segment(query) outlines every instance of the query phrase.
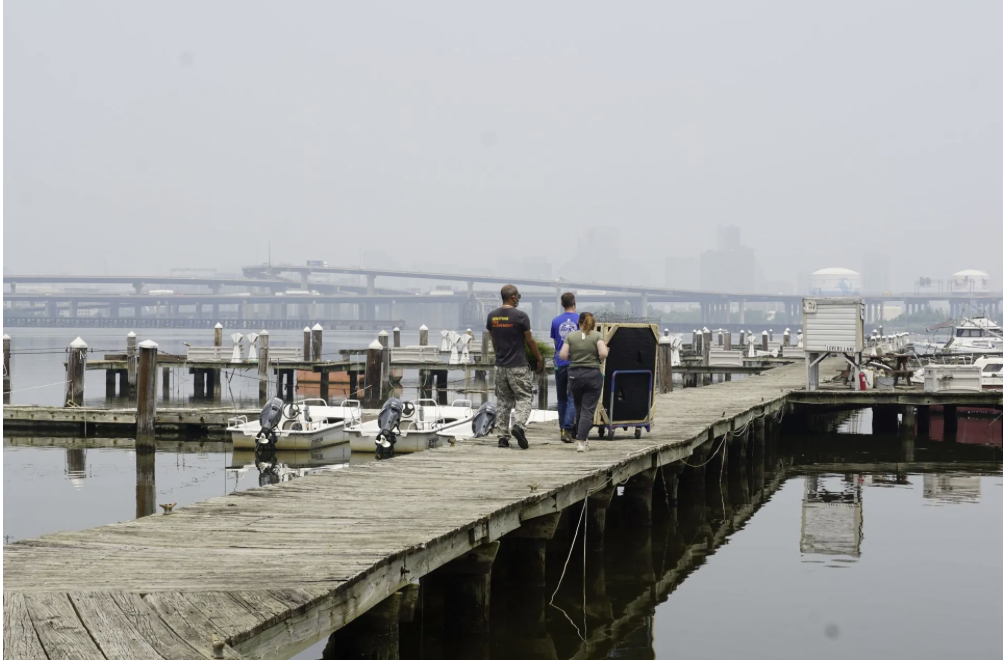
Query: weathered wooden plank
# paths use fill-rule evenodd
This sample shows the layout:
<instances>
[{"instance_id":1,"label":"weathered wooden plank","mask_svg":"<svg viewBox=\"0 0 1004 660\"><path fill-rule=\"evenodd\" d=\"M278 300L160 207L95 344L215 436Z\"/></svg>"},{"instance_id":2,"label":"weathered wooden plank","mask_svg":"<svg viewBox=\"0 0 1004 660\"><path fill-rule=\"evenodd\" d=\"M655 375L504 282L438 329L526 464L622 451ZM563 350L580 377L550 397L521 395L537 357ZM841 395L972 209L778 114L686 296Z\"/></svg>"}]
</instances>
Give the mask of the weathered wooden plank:
<instances>
[{"instance_id":1,"label":"weathered wooden plank","mask_svg":"<svg viewBox=\"0 0 1004 660\"><path fill-rule=\"evenodd\" d=\"M68 595L81 621L94 641L108 660L172 660L161 655L146 641L140 635L109 594L89 592L73 592Z\"/></svg>"},{"instance_id":2,"label":"weathered wooden plank","mask_svg":"<svg viewBox=\"0 0 1004 660\"><path fill-rule=\"evenodd\" d=\"M66 593L49 592L25 594L25 602L31 621L49 660L105 660L105 656L101 653L88 631L78 617Z\"/></svg>"},{"instance_id":3,"label":"weathered wooden plank","mask_svg":"<svg viewBox=\"0 0 1004 660\"><path fill-rule=\"evenodd\" d=\"M46 660L47 656L36 633L28 612L23 593L9 593L5 591L3 595L3 647L4 657L14 660Z\"/></svg>"},{"instance_id":4,"label":"weathered wooden plank","mask_svg":"<svg viewBox=\"0 0 1004 660\"><path fill-rule=\"evenodd\" d=\"M214 636L225 641L225 635L196 607L180 593L165 592L145 595L143 599L160 617L164 622L192 647L200 651L205 648L211 649ZM229 659L237 659L242 657L227 645L224 649L224 656Z\"/></svg>"},{"instance_id":5,"label":"weathered wooden plank","mask_svg":"<svg viewBox=\"0 0 1004 660\"><path fill-rule=\"evenodd\" d=\"M111 593L112 599L142 639L146 640L164 658L183 660L199 660L212 657L212 650L209 645L205 645L201 652L188 644L171 628L159 616L144 600L139 593Z\"/></svg>"}]
</instances>

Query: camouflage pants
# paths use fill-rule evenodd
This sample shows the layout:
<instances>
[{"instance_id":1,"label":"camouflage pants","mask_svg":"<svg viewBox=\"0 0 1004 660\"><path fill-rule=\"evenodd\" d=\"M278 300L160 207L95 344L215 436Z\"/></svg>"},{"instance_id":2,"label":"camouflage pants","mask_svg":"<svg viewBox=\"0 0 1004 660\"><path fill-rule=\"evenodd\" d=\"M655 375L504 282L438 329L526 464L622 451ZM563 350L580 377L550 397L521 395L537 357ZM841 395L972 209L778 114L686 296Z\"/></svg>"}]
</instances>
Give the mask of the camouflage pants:
<instances>
[{"instance_id":1,"label":"camouflage pants","mask_svg":"<svg viewBox=\"0 0 1004 660\"><path fill-rule=\"evenodd\" d=\"M501 436L509 436L509 421L510 411L515 410L513 425L525 428L531 411L533 392L533 383L532 372L528 366L520 367L497 367L495 371L495 390L498 411L497 424Z\"/></svg>"}]
</instances>

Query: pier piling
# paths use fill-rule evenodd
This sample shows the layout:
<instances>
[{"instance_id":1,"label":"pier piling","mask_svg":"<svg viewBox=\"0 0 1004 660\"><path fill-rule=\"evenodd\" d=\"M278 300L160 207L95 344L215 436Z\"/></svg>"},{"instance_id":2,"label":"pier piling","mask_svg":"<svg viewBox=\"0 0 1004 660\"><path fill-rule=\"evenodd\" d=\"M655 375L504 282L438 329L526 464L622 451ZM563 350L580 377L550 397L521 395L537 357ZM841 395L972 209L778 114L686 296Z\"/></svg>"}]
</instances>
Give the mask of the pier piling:
<instances>
[{"instance_id":1,"label":"pier piling","mask_svg":"<svg viewBox=\"0 0 1004 660\"><path fill-rule=\"evenodd\" d=\"M136 395L137 391L137 337L135 332L131 331L127 334L126 341L126 358L128 391L128 396L133 399Z\"/></svg>"},{"instance_id":2,"label":"pier piling","mask_svg":"<svg viewBox=\"0 0 1004 660\"><path fill-rule=\"evenodd\" d=\"M317 322L311 329L311 355L312 361L317 362L323 361L323 327Z\"/></svg>"},{"instance_id":3,"label":"pier piling","mask_svg":"<svg viewBox=\"0 0 1004 660\"><path fill-rule=\"evenodd\" d=\"M150 340L145 340L138 345L138 386L136 444L137 451L153 451L155 447L155 429L154 422L156 411L156 375L158 348L158 344Z\"/></svg>"},{"instance_id":4,"label":"pier piling","mask_svg":"<svg viewBox=\"0 0 1004 660\"><path fill-rule=\"evenodd\" d=\"M258 395L259 405L263 406L267 403L268 397L269 365L269 335L268 331L263 329L259 334L258 361Z\"/></svg>"},{"instance_id":5,"label":"pier piling","mask_svg":"<svg viewBox=\"0 0 1004 660\"><path fill-rule=\"evenodd\" d=\"M428 346L429 331L428 327L423 324L419 329L419 346Z\"/></svg>"},{"instance_id":6,"label":"pier piling","mask_svg":"<svg viewBox=\"0 0 1004 660\"><path fill-rule=\"evenodd\" d=\"M659 363L658 367L659 373L659 385L661 393L665 393L672 392L673 387L672 378L672 340L667 335L659 338Z\"/></svg>"},{"instance_id":7,"label":"pier piling","mask_svg":"<svg viewBox=\"0 0 1004 660\"><path fill-rule=\"evenodd\" d=\"M401 348L401 329L398 327L394 327L392 333L393 331L393 348Z\"/></svg>"},{"instance_id":8,"label":"pier piling","mask_svg":"<svg viewBox=\"0 0 1004 660\"><path fill-rule=\"evenodd\" d=\"M957 405L943 405L944 431L944 435L945 439L954 439L958 430L958 420Z\"/></svg>"},{"instance_id":9,"label":"pier piling","mask_svg":"<svg viewBox=\"0 0 1004 660\"><path fill-rule=\"evenodd\" d=\"M11 362L10 358L11 350L11 337L5 333L3 336L3 404L10 404L11 382Z\"/></svg>"},{"instance_id":10,"label":"pier piling","mask_svg":"<svg viewBox=\"0 0 1004 660\"><path fill-rule=\"evenodd\" d=\"M87 344L78 336L70 345L66 366L66 390L64 406L75 406L79 407L83 405L84 387L84 377L86 368L87 352Z\"/></svg>"},{"instance_id":11,"label":"pier piling","mask_svg":"<svg viewBox=\"0 0 1004 660\"><path fill-rule=\"evenodd\" d=\"M211 381L211 390L208 394L215 400L221 399L221 369L213 369L210 375ZM223 347L223 325L217 321L214 327L213 347Z\"/></svg>"},{"instance_id":12,"label":"pier piling","mask_svg":"<svg viewBox=\"0 0 1004 660\"><path fill-rule=\"evenodd\" d=\"M382 356L383 352L383 347L378 340L374 340L368 347L366 355L365 372L366 392L364 399L369 407L378 407L381 397L380 395L381 385L380 381L383 362Z\"/></svg>"},{"instance_id":13,"label":"pier piling","mask_svg":"<svg viewBox=\"0 0 1004 660\"><path fill-rule=\"evenodd\" d=\"M930 418L931 406L918 406L916 409L917 438L929 438L930 434Z\"/></svg>"},{"instance_id":14,"label":"pier piling","mask_svg":"<svg viewBox=\"0 0 1004 660\"><path fill-rule=\"evenodd\" d=\"M308 362L312 360L311 349L312 345L311 338L311 332L310 327L306 326L303 329L303 347L302 351L303 355L303 361Z\"/></svg>"},{"instance_id":15,"label":"pier piling","mask_svg":"<svg viewBox=\"0 0 1004 660\"><path fill-rule=\"evenodd\" d=\"M462 556L450 562L438 570L444 574L444 617L446 630L466 634L482 634L489 632L490 587L492 566L499 547L499 542L495 541L481 545Z\"/></svg>"}]
</instances>

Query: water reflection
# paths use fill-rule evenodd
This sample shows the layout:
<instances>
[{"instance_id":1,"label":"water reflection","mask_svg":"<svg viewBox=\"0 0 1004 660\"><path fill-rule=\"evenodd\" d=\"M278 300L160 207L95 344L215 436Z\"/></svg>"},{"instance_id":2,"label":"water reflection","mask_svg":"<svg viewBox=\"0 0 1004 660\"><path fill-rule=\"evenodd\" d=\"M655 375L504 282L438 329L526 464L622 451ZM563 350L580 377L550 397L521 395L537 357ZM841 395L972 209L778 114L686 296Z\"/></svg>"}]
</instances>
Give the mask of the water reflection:
<instances>
[{"instance_id":1,"label":"water reflection","mask_svg":"<svg viewBox=\"0 0 1004 660\"><path fill-rule=\"evenodd\" d=\"M680 629L660 632L657 613L676 601L669 620L681 619L681 608L687 612L686 627L702 621L714 629L718 605L738 599L760 578L762 558L737 558L733 549L730 560L743 568L728 572L720 593L701 581L709 595L677 594L688 581L713 569L701 567L746 533L764 505L788 493L769 507L785 509L772 517L782 525L770 531L772 542L795 551L794 562L801 572L841 565L870 581L876 566L890 580L894 570L881 562L889 556L902 563L902 553L874 545L885 541L891 518L900 519L905 511L901 502L978 502L982 474L1000 475L1000 453L993 449L917 441L916 460L906 464L899 439L846 436L801 441L758 458L730 446L725 463L709 462L702 474L681 474L677 484L655 488L651 524L630 524L626 496L615 492L607 510L571 507L563 513L554 539L546 542L546 574L542 585L527 579L526 554L504 538L492 568L490 632L482 635L457 630L450 624L441 584L424 578L413 618L401 622L398 635L371 636L350 625L295 658L299 660L371 657L412 659L479 658L639 658L670 657L702 647L700 642L683 643ZM851 623L817 604L812 606L820 640L831 643L851 637ZM760 631L783 624L767 610L758 611L756 595L742 616ZM866 499L873 508L873 560L867 569L862 567ZM597 539L588 524L575 536L579 519L605 518L605 533ZM790 543L793 520L789 512L801 503L801 537L797 548ZM790 576L770 588L793 591L801 578ZM715 648L720 637L703 629L703 644ZM908 579L919 568L912 565L901 578ZM772 649L768 636L758 640ZM771 549L774 560L785 553ZM932 534L930 525L916 532Z\"/></svg>"},{"instance_id":2,"label":"water reflection","mask_svg":"<svg viewBox=\"0 0 1004 660\"><path fill-rule=\"evenodd\" d=\"M156 457L154 452L144 451L135 451L136 475L136 517L140 518L155 513L157 508L156 473Z\"/></svg>"}]
</instances>

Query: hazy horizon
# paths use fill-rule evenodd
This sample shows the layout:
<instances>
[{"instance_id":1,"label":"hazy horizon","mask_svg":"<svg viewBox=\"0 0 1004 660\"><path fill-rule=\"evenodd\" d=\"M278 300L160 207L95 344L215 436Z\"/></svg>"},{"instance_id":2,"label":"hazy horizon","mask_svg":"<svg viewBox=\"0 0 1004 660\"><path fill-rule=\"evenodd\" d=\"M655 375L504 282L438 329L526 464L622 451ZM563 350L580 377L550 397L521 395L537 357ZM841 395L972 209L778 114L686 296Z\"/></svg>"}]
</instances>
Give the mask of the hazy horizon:
<instances>
[{"instance_id":1,"label":"hazy horizon","mask_svg":"<svg viewBox=\"0 0 1004 660\"><path fill-rule=\"evenodd\" d=\"M7 3L4 14L5 103L5 273L154 274L185 266L233 272L271 256L273 262L359 264L364 253L388 255L398 269L518 269L523 259L547 259L555 275L581 268L631 282L663 283L667 257L694 256L715 247L717 225L736 225L756 255L763 281L796 283L799 274L834 265L861 271L865 252L887 253L893 290L910 291L917 276L943 279L962 268L987 270L997 291L1003 277L1001 4L887 1L832 4L729 1L715 4L618 6L596 3L520 4L489 8L461 3L366 5L236 3Z\"/></svg>"}]
</instances>

